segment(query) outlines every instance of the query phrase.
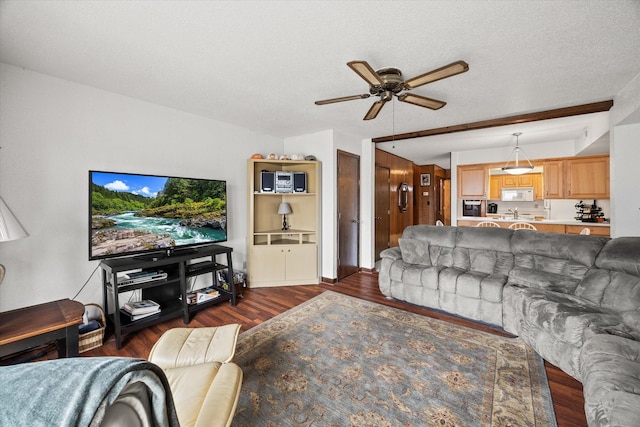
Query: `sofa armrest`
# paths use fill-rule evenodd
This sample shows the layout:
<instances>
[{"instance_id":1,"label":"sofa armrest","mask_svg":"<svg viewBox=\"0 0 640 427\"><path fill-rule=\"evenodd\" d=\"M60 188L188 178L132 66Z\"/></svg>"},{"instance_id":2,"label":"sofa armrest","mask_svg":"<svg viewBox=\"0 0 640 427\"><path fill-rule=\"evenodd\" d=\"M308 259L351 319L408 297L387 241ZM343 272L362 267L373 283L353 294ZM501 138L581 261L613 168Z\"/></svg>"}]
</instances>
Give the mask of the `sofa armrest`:
<instances>
[{"instance_id":1,"label":"sofa armrest","mask_svg":"<svg viewBox=\"0 0 640 427\"><path fill-rule=\"evenodd\" d=\"M381 258L387 258L393 260L393 261L402 259L402 255L399 247L392 247L384 250L380 253Z\"/></svg>"}]
</instances>

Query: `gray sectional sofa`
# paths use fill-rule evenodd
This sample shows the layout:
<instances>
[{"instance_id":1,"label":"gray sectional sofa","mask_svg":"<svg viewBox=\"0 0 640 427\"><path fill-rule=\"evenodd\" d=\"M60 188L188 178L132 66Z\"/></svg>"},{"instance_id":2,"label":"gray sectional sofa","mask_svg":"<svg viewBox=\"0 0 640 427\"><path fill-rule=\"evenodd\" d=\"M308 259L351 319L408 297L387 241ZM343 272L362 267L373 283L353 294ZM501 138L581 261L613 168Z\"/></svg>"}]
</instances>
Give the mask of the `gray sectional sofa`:
<instances>
[{"instance_id":1,"label":"gray sectional sofa","mask_svg":"<svg viewBox=\"0 0 640 427\"><path fill-rule=\"evenodd\" d=\"M386 296L418 305L437 309L494 325L521 337L543 357L583 383L586 415L590 426L640 426L640 237L608 238L499 228L416 226L405 228L398 246L383 251L379 277L380 290Z\"/></svg>"}]
</instances>

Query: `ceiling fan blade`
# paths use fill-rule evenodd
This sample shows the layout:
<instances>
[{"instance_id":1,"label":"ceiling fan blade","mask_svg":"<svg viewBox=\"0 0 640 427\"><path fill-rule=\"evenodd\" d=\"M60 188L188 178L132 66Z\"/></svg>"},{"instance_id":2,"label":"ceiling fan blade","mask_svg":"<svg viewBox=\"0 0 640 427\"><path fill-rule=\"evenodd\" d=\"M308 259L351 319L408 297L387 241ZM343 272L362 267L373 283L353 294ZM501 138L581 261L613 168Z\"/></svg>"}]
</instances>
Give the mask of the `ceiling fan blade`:
<instances>
[{"instance_id":1,"label":"ceiling fan blade","mask_svg":"<svg viewBox=\"0 0 640 427\"><path fill-rule=\"evenodd\" d=\"M409 103L434 110L439 109L446 105L446 102L425 97L413 94L404 93L398 96L398 98L400 101Z\"/></svg>"},{"instance_id":2,"label":"ceiling fan blade","mask_svg":"<svg viewBox=\"0 0 640 427\"><path fill-rule=\"evenodd\" d=\"M375 119L378 114L384 105L387 101L385 100L381 100L374 102L364 117L363 120L370 120Z\"/></svg>"},{"instance_id":3,"label":"ceiling fan blade","mask_svg":"<svg viewBox=\"0 0 640 427\"><path fill-rule=\"evenodd\" d=\"M407 80L404 82L404 86L408 89L412 89L423 85L429 83L459 74L468 71L469 67L467 63L463 61L458 61L453 63Z\"/></svg>"},{"instance_id":4,"label":"ceiling fan blade","mask_svg":"<svg viewBox=\"0 0 640 427\"><path fill-rule=\"evenodd\" d=\"M323 105L340 102L353 100L360 99L365 99L371 96L370 94L363 94L361 95L357 95L342 97L316 101L315 102L316 105Z\"/></svg>"},{"instance_id":5,"label":"ceiling fan blade","mask_svg":"<svg viewBox=\"0 0 640 427\"><path fill-rule=\"evenodd\" d=\"M380 77L366 61L351 61L346 64L361 77L366 81L372 86L384 85L384 83Z\"/></svg>"}]
</instances>

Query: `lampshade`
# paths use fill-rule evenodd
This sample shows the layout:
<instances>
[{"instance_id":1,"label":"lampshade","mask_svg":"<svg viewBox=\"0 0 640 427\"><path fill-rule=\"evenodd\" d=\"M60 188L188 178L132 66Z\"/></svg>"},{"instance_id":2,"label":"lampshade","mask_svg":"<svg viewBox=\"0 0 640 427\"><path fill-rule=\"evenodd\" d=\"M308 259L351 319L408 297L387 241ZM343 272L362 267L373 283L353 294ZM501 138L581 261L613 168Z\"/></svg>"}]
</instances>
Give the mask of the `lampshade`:
<instances>
[{"instance_id":1,"label":"lampshade","mask_svg":"<svg viewBox=\"0 0 640 427\"><path fill-rule=\"evenodd\" d=\"M513 134L516 138L516 146L513 151L509 159L505 165L501 170L512 175L520 175L532 171L534 167L519 146L519 142L518 138L523 132L517 132ZM519 165L519 159L520 153L524 157L528 165ZM512 157L516 158L515 159L514 163L510 164Z\"/></svg>"},{"instance_id":2,"label":"lampshade","mask_svg":"<svg viewBox=\"0 0 640 427\"><path fill-rule=\"evenodd\" d=\"M291 214L292 212L291 207L289 203L284 202L279 204L278 211L277 213L282 215Z\"/></svg>"},{"instance_id":3,"label":"lampshade","mask_svg":"<svg viewBox=\"0 0 640 427\"><path fill-rule=\"evenodd\" d=\"M0 241L7 241L16 240L28 236L28 234L20 224L3 200L0 197Z\"/></svg>"}]
</instances>

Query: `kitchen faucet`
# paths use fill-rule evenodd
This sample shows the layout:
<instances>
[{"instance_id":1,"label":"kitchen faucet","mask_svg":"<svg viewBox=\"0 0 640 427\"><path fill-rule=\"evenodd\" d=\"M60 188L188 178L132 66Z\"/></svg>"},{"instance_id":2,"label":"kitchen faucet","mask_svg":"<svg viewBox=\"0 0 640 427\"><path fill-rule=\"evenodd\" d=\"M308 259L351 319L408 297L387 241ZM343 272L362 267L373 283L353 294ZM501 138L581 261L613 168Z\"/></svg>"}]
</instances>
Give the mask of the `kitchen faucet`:
<instances>
[{"instance_id":1,"label":"kitchen faucet","mask_svg":"<svg viewBox=\"0 0 640 427\"><path fill-rule=\"evenodd\" d=\"M513 214L513 219L516 220L518 219L518 207L512 208L514 209L509 208L508 211L509 212Z\"/></svg>"}]
</instances>

